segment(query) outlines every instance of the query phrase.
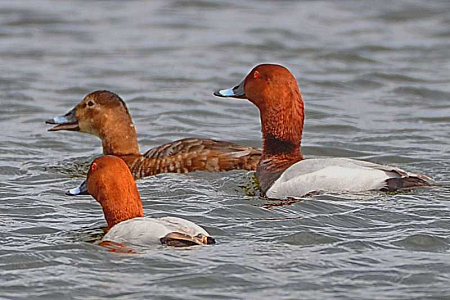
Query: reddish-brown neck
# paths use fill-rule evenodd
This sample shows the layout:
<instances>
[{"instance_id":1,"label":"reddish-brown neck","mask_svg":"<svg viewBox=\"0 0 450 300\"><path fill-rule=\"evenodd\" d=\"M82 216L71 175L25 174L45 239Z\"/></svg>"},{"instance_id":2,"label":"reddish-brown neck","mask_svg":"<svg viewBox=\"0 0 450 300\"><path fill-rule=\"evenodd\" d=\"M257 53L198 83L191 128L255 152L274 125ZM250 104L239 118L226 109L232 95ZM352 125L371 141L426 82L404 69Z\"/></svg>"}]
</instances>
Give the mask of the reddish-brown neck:
<instances>
[{"instance_id":1,"label":"reddish-brown neck","mask_svg":"<svg viewBox=\"0 0 450 300\"><path fill-rule=\"evenodd\" d=\"M304 107L302 97L297 87L296 89L290 89L283 95L277 95L280 99L270 101L261 101L260 108L261 119L263 138L263 159L275 156L286 158L290 157L294 160L299 160L303 159L301 152L301 142L304 119Z\"/></svg>"},{"instance_id":2,"label":"reddish-brown neck","mask_svg":"<svg viewBox=\"0 0 450 300\"><path fill-rule=\"evenodd\" d=\"M142 217L144 216L142 204L136 185L122 185L119 183L112 188L99 188L99 193L96 198L101 205L102 206L105 218L108 224L107 230L111 229L115 225L123 221L137 217Z\"/></svg>"},{"instance_id":3,"label":"reddish-brown neck","mask_svg":"<svg viewBox=\"0 0 450 300\"><path fill-rule=\"evenodd\" d=\"M111 120L105 121L101 129L100 130L99 135L102 141L103 151L103 155L114 155L118 156L127 155L135 155L139 154L139 148L136 131L134 126L131 120L125 119L121 120L114 119L116 120Z\"/></svg>"},{"instance_id":4,"label":"reddish-brown neck","mask_svg":"<svg viewBox=\"0 0 450 300\"><path fill-rule=\"evenodd\" d=\"M256 173L263 195L267 191L285 170L295 163L303 159L301 151L301 142L304 120L304 105L303 100L296 82L294 81L284 89L280 89L275 93L271 93L270 88L266 88L266 94L263 94L261 100L256 102L260 110L263 139L263 153L260 161L258 164Z\"/></svg>"}]
</instances>

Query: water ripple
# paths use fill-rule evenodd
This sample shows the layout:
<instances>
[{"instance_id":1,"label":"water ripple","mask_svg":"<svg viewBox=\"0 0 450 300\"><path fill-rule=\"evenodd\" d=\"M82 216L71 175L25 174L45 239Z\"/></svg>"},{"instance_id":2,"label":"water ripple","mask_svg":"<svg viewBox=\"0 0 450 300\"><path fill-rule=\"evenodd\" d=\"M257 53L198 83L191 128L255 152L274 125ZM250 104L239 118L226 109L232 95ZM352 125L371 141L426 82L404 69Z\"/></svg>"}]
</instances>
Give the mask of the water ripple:
<instances>
[{"instance_id":1,"label":"water ripple","mask_svg":"<svg viewBox=\"0 0 450 300\"><path fill-rule=\"evenodd\" d=\"M189 1L86 1L82 3L45 1L9 1L0 5L0 68L0 123L2 127L0 143L0 290L6 299L145 298L188 299L192 298L253 299L443 299L450 295L448 270L450 191L448 44L450 18L448 1L412 1L378 2L328 1ZM91 161L101 153L101 142L95 137L74 132L48 132L44 120L70 111L88 92L107 88L122 95L134 119L142 151L165 142L193 136L215 138L261 147L260 113L249 101L213 98L212 91L239 83L252 66L264 62L285 64L296 76L305 99L306 117L302 144L305 157L350 157L398 167L434 177L436 187L401 193L322 193L296 200L266 200L251 189L253 173L237 171L224 173L163 174L137 181L146 215L156 217L170 215L183 217L203 225L217 240L216 246L173 249L163 246L139 247L133 255L111 253L97 245L106 225L100 205L90 196L66 198L63 193L81 182Z\"/></svg>"}]
</instances>

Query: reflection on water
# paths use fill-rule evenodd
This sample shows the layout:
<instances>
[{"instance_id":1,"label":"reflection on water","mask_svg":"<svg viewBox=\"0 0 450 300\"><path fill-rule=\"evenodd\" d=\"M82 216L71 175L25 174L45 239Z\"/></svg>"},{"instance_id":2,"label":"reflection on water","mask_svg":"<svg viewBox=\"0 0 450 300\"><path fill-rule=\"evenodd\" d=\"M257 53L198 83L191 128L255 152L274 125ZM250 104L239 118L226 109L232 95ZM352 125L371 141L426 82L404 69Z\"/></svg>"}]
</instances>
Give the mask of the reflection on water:
<instances>
[{"instance_id":1,"label":"reflection on water","mask_svg":"<svg viewBox=\"0 0 450 300\"><path fill-rule=\"evenodd\" d=\"M449 296L449 185L450 97L449 72L450 4L446 1L357 2L353 1L150 1L5 1L0 4L0 122L1 126L0 151L0 285L2 298L52 299L113 297L118 298L209 298L374 299L430 299ZM135 121L142 152L162 143L193 136L221 139L257 147L262 146L258 110L246 100L214 98L211 91L237 82L255 65L266 61L287 65L296 77L305 99L306 115L302 152L308 157L332 156L357 158L392 165L432 176L439 187L406 193L316 194L301 200L270 201L259 197L250 173L237 171L226 173L163 174L138 181L146 215L157 217L167 215L184 217L204 226L216 239L217 245L179 250L162 246L141 248L136 255L111 253L91 242L99 239L105 224L100 206L90 197L66 197L63 192L79 184L93 158L102 153L98 138L74 132L48 133L44 120L66 112L90 92L106 88L123 96Z\"/></svg>"}]
</instances>

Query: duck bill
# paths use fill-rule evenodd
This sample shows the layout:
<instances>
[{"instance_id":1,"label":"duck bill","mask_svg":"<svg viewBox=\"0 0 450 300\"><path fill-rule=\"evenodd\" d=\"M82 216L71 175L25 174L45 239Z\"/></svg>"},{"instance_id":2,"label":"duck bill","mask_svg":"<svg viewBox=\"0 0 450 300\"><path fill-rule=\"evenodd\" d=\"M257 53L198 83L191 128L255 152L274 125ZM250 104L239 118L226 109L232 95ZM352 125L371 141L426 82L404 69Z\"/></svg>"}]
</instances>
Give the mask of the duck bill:
<instances>
[{"instance_id":1,"label":"duck bill","mask_svg":"<svg viewBox=\"0 0 450 300\"><path fill-rule=\"evenodd\" d=\"M67 191L66 194L66 195L71 196L85 195L89 195L89 193L87 189L87 184L86 179L84 182L77 187L74 188Z\"/></svg>"},{"instance_id":2,"label":"duck bill","mask_svg":"<svg viewBox=\"0 0 450 300\"><path fill-rule=\"evenodd\" d=\"M234 98L247 99L244 89L244 81L241 82L241 83L236 86L232 88L220 90L218 90L213 93L215 96L222 97L230 97Z\"/></svg>"},{"instance_id":3,"label":"duck bill","mask_svg":"<svg viewBox=\"0 0 450 300\"><path fill-rule=\"evenodd\" d=\"M46 120L45 123L48 124L57 124L56 126L48 130L49 131L56 131L65 130L74 131L78 131L80 130L78 120L76 116L76 107L64 115L50 119Z\"/></svg>"}]
</instances>

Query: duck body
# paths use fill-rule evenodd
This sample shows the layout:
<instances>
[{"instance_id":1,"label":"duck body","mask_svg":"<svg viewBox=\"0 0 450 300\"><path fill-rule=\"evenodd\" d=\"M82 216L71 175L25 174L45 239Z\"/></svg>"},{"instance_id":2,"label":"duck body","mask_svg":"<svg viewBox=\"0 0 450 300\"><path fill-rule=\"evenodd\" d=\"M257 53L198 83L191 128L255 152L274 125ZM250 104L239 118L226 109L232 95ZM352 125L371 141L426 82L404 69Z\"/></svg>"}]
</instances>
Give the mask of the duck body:
<instances>
[{"instance_id":1,"label":"duck body","mask_svg":"<svg viewBox=\"0 0 450 300\"><path fill-rule=\"evenodd\" d=\"M102 239L102 241L109 241L117 243L142 245L157 244L167 244L172 245L176 242L177 244L192 245L206 243L211 243L212 238L206 230L192 222L181 218L175 217L149 218L147 217L137 217L119 223L113 226ZM182 240L175 240L182 237Z\"/></svg>"},{"instance_id":2,"label":"duck body","mask_svg":"<svg viewBox=\"0 0 450 300\"><path fill-rule=\"evenodd\" d=\"M342 192L359 192L371 190L392 191L407 188L424 183L424 179L428 179L425 175L408 173L398 168L376 164L369 162L345 158L320 158L316 159L304 159L292 165L281 174L265 192L266 197L277 199L302 196L310 193L323 191Z\"/></svg>"},{"instance_id":3,"label":"duck body","mask_svg":"<svg viewBox=\"0 0 450 300\"><path fill-rule=\"evenodd\" d=\"M217 172L235 170L255 170L258 162L261 156L261 150L244 146L229 142L210 139L192 138L186 138L161 145L151 149L142 155L120 156L128 165L135 179L143 178L144 177L161 173L187 173L197 171Z\"/></svg>"},{"instance_id":4,"label":"duck body","mask_svg":"<svg viewBox=\"0 0 450 300\"><path fill-rule=\"evenodd\" d=\"M258 107L260 112L263 142L263 152L257 167L256 174L262 193L271 198L301 197L312 192L329 191L344 191L355 192L372 190L393 191L400 189L431 185L427 181L429 177L419 174L410 174L398 168L380 165L368 162L345 158L334 158L304 159L301 150L301 143L304 120L304 102L296 80L289 70L282 66L269 64L255 66L242 82L233 88L215 91L214 95L221 97L230 97L247 99Z\"/></svg>"},{"instance_id":5,"label":"duck body","mask_svg":"<svg viewBox=\"0 0 450 300\"><path fill-rule=\"evenodd\" d=\"M117 156L123 159L130 168L135 179L162 173L185 173L199 171L219 172L238 169L247 170L255 170L261 155L261 150L251 147L243 146L230 142L201 138L187 138L164 144L141 154L139 148L136 130L125 102L117 95L109 91L96 91L89 94L76 106L65 115L47 120L46 123L56 125L48 131L77 131L91 134L100 138L102 142L103 154Z\"/></svg>"}]
</instances>

